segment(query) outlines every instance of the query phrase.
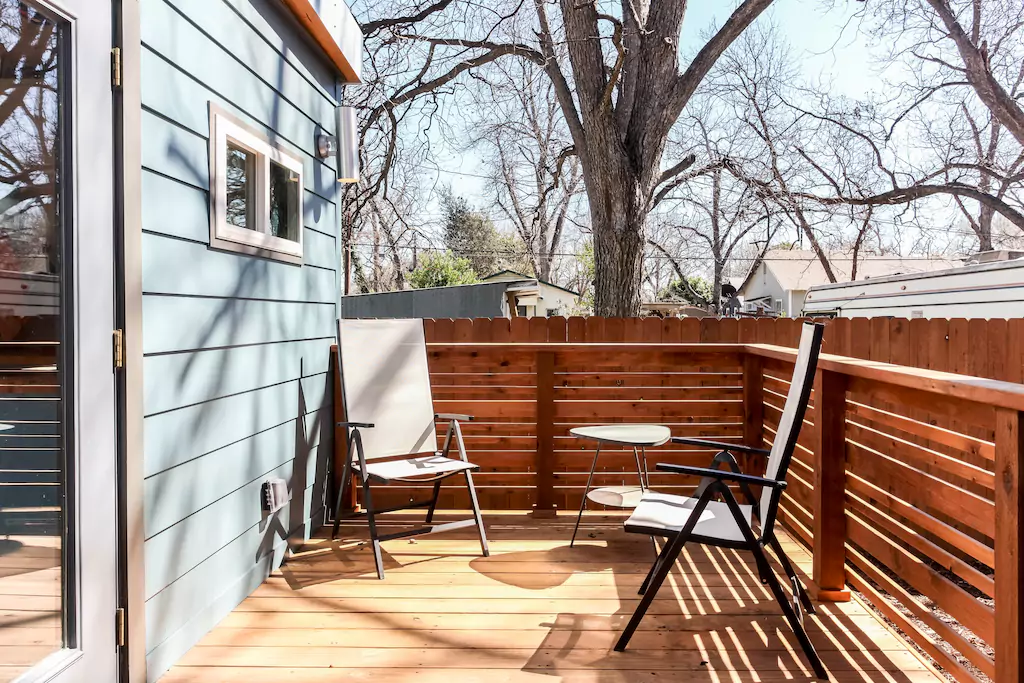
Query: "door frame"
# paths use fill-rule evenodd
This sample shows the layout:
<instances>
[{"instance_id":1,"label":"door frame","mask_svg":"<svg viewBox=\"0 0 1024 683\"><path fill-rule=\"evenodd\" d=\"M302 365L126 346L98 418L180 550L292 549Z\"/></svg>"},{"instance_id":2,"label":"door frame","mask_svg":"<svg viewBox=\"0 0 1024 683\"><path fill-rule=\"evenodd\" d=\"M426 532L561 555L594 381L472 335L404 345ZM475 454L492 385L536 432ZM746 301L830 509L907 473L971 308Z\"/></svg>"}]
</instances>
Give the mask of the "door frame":
<instances>
[{"instance_id":1,"label":"door frame","mask_svg":"<svg viewBox=\"0 0 1024 683\"><path fill-rule=\"evenodd\" d=\"M142 175L141 26L139 0L112 0L115 46L120 50L120 87L114 87L115 145L115 183L117 299L115 310L116 324L123 332L123 367L118 374L119 430L119 464L120 605L126 612L123 627L124 645L121 649L121 682L143 683L147 680L145 611L144 446L143 437L144 405L142 331Z\"/></svg>"},{"instance_id":2,"label":"door frame","mask_svg":"<svg viewBox=\"0 0 1024 683\"><path fill-rule=\"evenodd\" d=\"M115 614L103 611L121 605L121 526L120 485L116 480L114 489L118 495L108 516L83 515L78 501L95 495L97 491L83 491L80 463L88 450L82 446L84 425L105 424L105 420L92 424L82 413L85 403L80 394L82 368L101 374L111 356L111 338L104 339L102 328L82 332L89 313L81 298L83 272L95 277L82 263L96 263L83 253L84 245L97 246L82 238L83 208L88 193L80 184L87 152L82 146L83 112L91 112L86 100L104 86L103 71L97 72L97 61L103 62L102 44L89 45L88 55L82 51L89 30L81 25L85 16L95 22L103 22L79 6L70 7L61 0L34 0L33 4L69 23L67 43L61 50L67 66L62 119L62 157L71 161L65 170L68 189L59 197L67 222L62 232L62 276L61 357L62 386L61 417L64 447L64 557L63 566L65 638L70 631L76 639L75 648L55 651L22 674L17 680L51 680L76 667L86 667L86 677L96 674L88 666L106 646L112 648L107 656L114 657L115 676L123 678L123 668L112 650L118 646L115 634L105 629L115 624ZM102 143L104 160L109 152L111 175L101 182L109 203L100 207L104 217L110 215L110 231L98 246L116 251L120 230L117 188L116 133L118 106L113 92L110 101L110 129L93 145ZM114 527L103 542L111 552L110 568L94 566L96 549L90 550L89 571L105 576L110 584L87 588L80 568L82 547L100 526L110 522ZM118 283L121 276L115 253L105 253L101 269L109 263L111 282L99 291L115 295L103 305L98 297L89 297L89 308L99 308L101 322L116 317ZM102 462L119 481L121 437L116 373L112 388L113 431L96 448L110 448L111 460ZM110 0L112 23L119 0ZM91 641L87 652L79 639ZM87 628L99 638L82 632ZM68 582L74 582L74 589L67 589ZM108 35L114 37L113 22ZM102 471L88 476L104 476Z\"/></svg>"}]
</instances>

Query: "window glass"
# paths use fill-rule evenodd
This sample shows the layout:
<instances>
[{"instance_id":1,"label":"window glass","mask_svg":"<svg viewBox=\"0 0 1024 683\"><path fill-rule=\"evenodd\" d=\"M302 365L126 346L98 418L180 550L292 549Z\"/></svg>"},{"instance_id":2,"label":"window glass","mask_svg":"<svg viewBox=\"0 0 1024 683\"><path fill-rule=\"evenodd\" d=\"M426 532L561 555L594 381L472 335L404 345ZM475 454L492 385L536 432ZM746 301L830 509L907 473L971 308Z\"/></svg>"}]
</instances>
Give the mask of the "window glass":
<instances>
[{"instance_id":1,"label":"window glass","mask_svg":"<svg viewBox=\"0 0 1024 683\"><path fill-rule=\"evenodd\" d=\"M73 597L65 566L66 488L70 474L65 374L70 340L65 334L69 303L66 252L71 219L65 116L67 26L33 3L16 0L0 0L0 386L0 572L0 681L14 679L52 652L70 644L64 636L74 612L63 607Z\"/></svg>"},{"instance_id":2,"label":"window glass","mask_svg":"<svg viewBox=\"0 0 1024 683\"><path fill-rule=\"evenodd\" d=\"M226 219L229 224L243 229L258 230L255 215L256 204L255 197L256 165L256 154L229 141L227 151L226 188Z\"/></svg>"},{"instance_id":3,"label":"window glass","mask_svg":"<svg viewBox=\"0 0 1024 683\"><path fill-rule=\"evenodd\" d=\"M270 231L273 236L294 241L299 241L300 219L298 212L299 202L299 174L271 160L269 185L270 197L269 215Z\"/></svg>"}]
</instances>

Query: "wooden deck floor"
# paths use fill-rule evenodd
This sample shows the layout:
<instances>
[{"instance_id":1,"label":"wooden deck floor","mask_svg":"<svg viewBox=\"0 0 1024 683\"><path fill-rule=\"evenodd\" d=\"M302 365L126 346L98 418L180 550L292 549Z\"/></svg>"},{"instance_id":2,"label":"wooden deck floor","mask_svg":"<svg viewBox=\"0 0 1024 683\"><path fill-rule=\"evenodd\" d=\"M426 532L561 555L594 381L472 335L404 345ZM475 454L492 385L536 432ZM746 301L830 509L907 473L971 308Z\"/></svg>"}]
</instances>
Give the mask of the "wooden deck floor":
<instances>
[{"instance_id":1,"label":"wooden deck floor","mask_svg":"<svg viewBox=\"0 0 1024 683\"><path fill-rule=\"evenodd\" d=\"M162 680L166 683L268 683L283 680L305 683L352 681L438 683L488 682L652 683L658 681L808 681L814 678L777 606L758 581L750 560L732 551L690 551L672 573L625 654L611 651L615 639L637 602L636 591L655 554L648 539L621 532L621 518L589 515L576 548L568 548L572 518L536 521L524 515L488 514L491 558L479 558L479 544L469 531L384 543L387 579L376 580L363 526L345 526L342 542L320 539L310 543L218 626ZM817 617L809 617L811 636L835 681L931 683L942 679L859 602L820 605ZM800 546L786 538L789 556L809 572L810 557Z\"/></svg>"},{"instance_id":2,"label":"wooden deck floor","mask_svg":"<svg viewBox=\"0 0 1024 683\"><path fill-rule=\"evenodd\" d=\"M61 558L59 537L47 536L6 536L0 539L0 683L7 683L23 673L30 667L61 647L62 640L61 619Z\"/></svg>"}]
</instances>

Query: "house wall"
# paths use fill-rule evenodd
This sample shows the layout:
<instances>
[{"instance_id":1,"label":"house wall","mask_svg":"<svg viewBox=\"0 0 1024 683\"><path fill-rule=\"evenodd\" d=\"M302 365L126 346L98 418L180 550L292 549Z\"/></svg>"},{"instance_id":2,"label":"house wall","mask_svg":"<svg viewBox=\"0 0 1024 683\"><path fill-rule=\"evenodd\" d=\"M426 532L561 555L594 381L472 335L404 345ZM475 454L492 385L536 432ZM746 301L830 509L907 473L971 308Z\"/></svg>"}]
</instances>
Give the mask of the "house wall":
<instances>
[{"instance_id":1,"label":"house wall","mask_svg":"<svg viewBox=\"0 0 1024 683\"><path fill-rule=\"evenodd\" d=\"M315 158L316 135L334 133L336 96L333 74L305 42L295 21L273 0L141 0L142 76L142 207L146 656L149 681L156 679L258 586L280 562L289 542L299 542L322 523L326 463L332 448L329 354L338 310L338 187L333 161ZM209 248L209 106L212 102L301 155L304 165L304 258L299 266ZM271 517L260 511L260 485L269 478L283 477L291 487L292 503Z\"/></svg>"},{"instance_id":2,"label":"house wall","mask_svg":"<svg viewBox=\"0 0 1024 683\"><path fill-rule=\"evenodd\" d=\"M773 308L776 301L781 299L785 308L788 301L788 294L775 277L767 263L761 263L757 272L750 280L740 293L746 309L751 309L750 303L762 297L770 296Z\"/></svg>"},{"instance_id":3,"label":"house wall","mask_svg":"<svg viewBox=\"0 0 1024 683\"><path fill-rule=\"evenodd\" d=\"M575 313L579 298L577 296L555 287L541 283L539 288L541 299L537 315L547 316L547 310L558 309L557 315L566 317Z\"/></svg>"}]
</instances>

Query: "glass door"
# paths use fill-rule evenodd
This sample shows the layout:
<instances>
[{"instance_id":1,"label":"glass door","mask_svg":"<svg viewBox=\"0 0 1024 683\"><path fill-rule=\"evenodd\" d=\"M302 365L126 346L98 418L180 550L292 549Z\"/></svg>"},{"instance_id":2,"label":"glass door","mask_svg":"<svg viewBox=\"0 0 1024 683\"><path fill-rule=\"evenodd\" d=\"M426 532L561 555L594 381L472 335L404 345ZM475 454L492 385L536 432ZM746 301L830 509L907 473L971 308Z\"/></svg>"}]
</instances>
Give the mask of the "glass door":
<instances>
[{"instance_id":1,"label":"glass door","mask_svg":"<svg viewBox=\"0 0 1024 683\"><path fill-rule=\"evenodd\" d=\"M111 16L109 0L0 0L0 681L115 682L118 674L115 617L117 602L117 519L116 416L112 340L114 307L113 116L110 74Z\"/></svg>"}]
</instances>

